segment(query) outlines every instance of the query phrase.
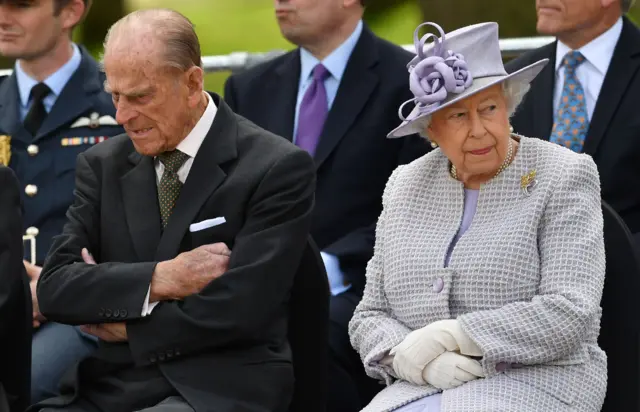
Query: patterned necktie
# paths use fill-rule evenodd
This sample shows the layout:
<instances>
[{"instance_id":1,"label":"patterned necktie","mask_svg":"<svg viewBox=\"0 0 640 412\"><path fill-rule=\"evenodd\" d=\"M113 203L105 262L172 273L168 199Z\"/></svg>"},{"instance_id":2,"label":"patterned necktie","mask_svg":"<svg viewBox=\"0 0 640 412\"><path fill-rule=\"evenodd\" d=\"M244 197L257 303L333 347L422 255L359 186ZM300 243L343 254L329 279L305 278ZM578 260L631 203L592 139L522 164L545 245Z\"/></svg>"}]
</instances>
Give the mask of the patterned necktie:
<instances>
[{"instance_id":1,"label":"patterned necktie","mask_svg":"<svg viewBox=\"0 0 640 412\"><path fill-rule=\"evenodd\" d=\"M164 164L164 171L158 186L158 193L160 210L163 230L166 226L169 218L172 212L181 189L182 185L178 177L177 172L189 157L188 155L178 150L175 150L170 152L166 152L158 156L159 160Z\"/></svg>"},{"instance_id":2,"label":"patterned necktie","mask_svg":"<svg viewBox=\"0 0 640 412\"><path fill-rule=\"evenodd\" d=\"M327 94L324 82L331 73L321 64L317 64L313 70L313 79L304 96L299 109L298 124L298 128L296 138L296 145L313 155L317 146L328 112L328 105Z\"/></svg>"},{"instance_id":3,"label":"patterned necktie","mask_svg":"<svg viewBox=\"0 0 640 412\"><path fill-rule=\"evenodd\" d=\"M564 84L558 108L555 119L550 141L566 147L576 152L581 152L583 148L584 142L588 131L589 123L585 94L583 87L576 75L576 68L586 60L580 52L572 51L565 55L562 65L565 67L565 75Z\"/></svg>"},{"instance_id":4,"label":"patterned necktie","mask_svg":"<svg viewBox=\"0 0 640 412\"><path fill-rule=\"evenodd\" d=\"M43 103L44 98L51 93L51 89L44 83L39 83L31 88L30 97L32 102L31 107L24 120L24 126L32 136L35 136L37 132L40 128L46 117L47 113Z\"/></svg>"}]
</instances>

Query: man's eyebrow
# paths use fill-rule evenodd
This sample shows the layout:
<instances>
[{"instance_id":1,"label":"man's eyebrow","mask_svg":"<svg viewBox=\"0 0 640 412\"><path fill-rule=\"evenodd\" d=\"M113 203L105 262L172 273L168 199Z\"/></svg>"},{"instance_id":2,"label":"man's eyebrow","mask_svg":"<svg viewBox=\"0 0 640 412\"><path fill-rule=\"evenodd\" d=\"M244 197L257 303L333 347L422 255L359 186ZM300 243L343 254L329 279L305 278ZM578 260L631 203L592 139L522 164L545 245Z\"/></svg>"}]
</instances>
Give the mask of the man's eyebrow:
<instances>
[{"instance_id":1,"label":"man's eyebrow","mask_svg":"<svg viewBox=\"0 0 640 412\"><path fill-rule=\"evenodd\" d=\"M152 93L153 89L152 87L144 87L146 88L133 89L126 92L116 91L117 94L123 96L135 98L136 97L141 97ZM104 88L107 93L113 93L113 91L108 83L105 80Z\"/></svg>"}]
</instances>

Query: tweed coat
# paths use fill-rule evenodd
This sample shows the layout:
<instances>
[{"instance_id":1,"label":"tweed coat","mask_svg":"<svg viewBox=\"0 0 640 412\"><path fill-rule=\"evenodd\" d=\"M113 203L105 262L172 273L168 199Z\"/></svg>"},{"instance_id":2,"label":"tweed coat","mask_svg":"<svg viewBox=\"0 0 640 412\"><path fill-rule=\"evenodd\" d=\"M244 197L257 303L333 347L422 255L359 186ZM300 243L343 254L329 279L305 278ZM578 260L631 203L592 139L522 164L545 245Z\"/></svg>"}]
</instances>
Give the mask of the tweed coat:
<instances>
[{"instance_id":1,"label":"tweed coat","mask_svg":"<svg viewBox=\"0 0 640 412\"><path fill-rule=\"evenodd\" d=\"M513 163L499 175L481 187L475 216L470 227L454 247L448 267L444 266L445 256L462 220L464 195L463 185L449 176L449 161L439 149L395 170L389 180L383 197L383 210L378 223L374 256L368 265L365 293L350 324L350 335L353 346L360 354L368 374L385 382L388 386L363 410L367 412L391 411L412 401L437 392L434 387L416 385L397 379L392 369L378 362L411 331L441 319L458 318L463 329L483 352L482 364L486 377L443 392L441 412L535 412L599 412L606 392L606 355L597 345L601 314L600 301L604 283L605 261L599 178L596 166L590 157L542 140L516 136L521 142Z\"/></svg>"}]
</instances>

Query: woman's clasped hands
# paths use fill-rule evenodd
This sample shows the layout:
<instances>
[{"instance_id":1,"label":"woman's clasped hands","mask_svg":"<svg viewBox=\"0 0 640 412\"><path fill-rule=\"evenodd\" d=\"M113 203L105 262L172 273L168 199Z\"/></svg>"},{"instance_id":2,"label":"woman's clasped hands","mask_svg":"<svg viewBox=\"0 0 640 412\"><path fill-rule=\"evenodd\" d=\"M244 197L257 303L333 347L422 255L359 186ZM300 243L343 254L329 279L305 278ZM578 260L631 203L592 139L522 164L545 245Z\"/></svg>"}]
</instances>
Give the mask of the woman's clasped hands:
<instances>
[{"instance_id":1,"label":"woman's clasped hands","mask_svg":"<svg viewBox=\"0 0 640 412\"><path fill-rule=\"evenodd\" d=\"M399 378L418 385L424 385L429 384L439 389L451 389L473 380L484 377L483 369L479 362L471 357L483 357L482 350L465 334L457 319L448 319L434 322L422 328L415 330L408 334L402 342L391 350L389 354L393 356L392 367Z\"/></svg>"}]
</instances>

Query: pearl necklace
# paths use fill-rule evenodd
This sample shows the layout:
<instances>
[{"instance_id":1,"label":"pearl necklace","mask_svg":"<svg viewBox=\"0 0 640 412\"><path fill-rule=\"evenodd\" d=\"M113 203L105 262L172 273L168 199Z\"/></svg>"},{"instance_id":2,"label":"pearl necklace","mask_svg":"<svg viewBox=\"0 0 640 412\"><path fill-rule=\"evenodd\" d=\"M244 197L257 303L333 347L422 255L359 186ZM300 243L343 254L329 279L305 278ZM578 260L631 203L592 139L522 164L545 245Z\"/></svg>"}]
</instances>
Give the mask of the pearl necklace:
<instances>
[{"instance_id":1,"label":"pearl necklace","mask_svg":"<svg viewBox=\"0 0 640 412\"><path fill-rule=\"evenodd\" d=\"M508 147L508 151L506 156L503 162L494 176L494 178L502 172L509 166L513 159L513 141L511 137L509 137ZM453 179L458 180L456 167L452 164L450 168L450 174Z\"/></svg>"}]
</instances>

